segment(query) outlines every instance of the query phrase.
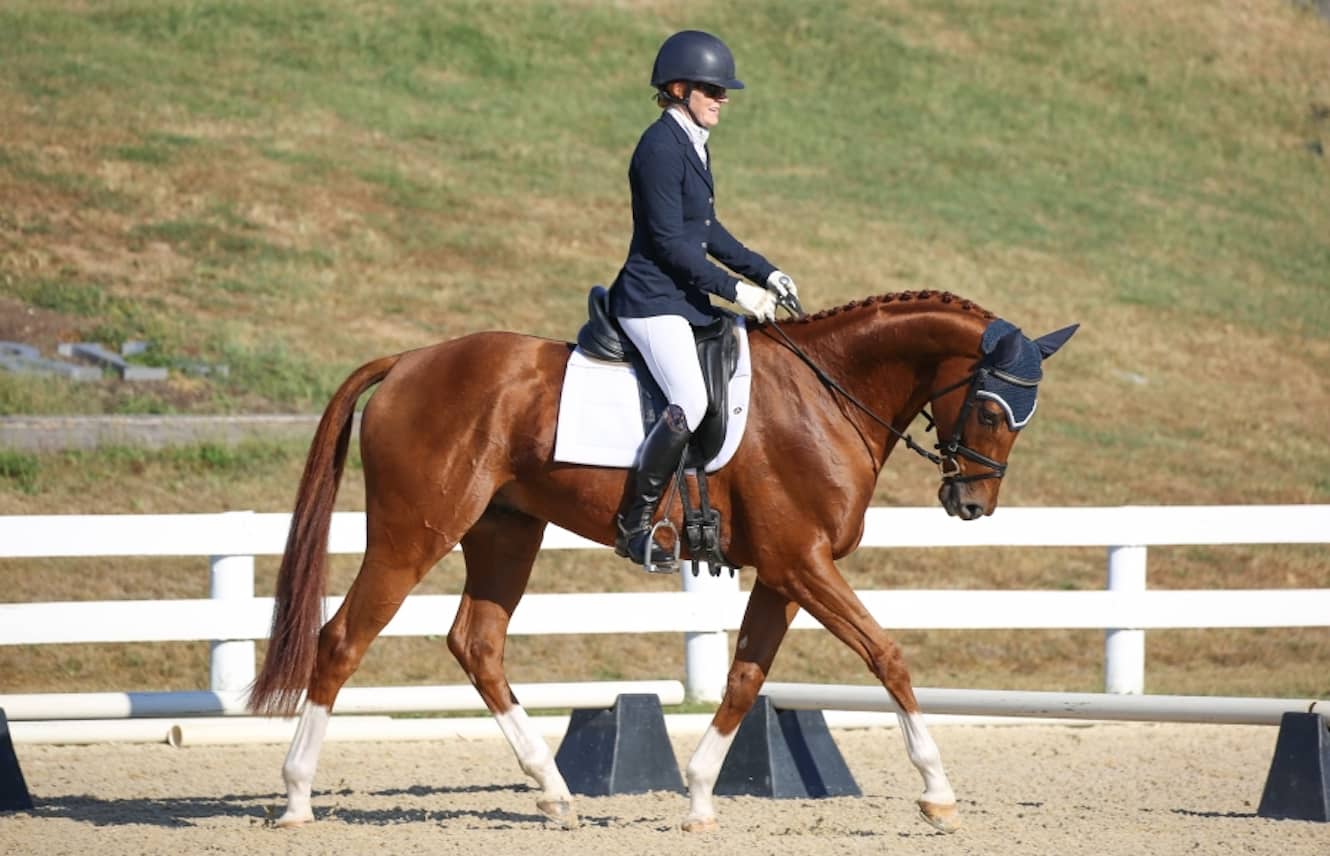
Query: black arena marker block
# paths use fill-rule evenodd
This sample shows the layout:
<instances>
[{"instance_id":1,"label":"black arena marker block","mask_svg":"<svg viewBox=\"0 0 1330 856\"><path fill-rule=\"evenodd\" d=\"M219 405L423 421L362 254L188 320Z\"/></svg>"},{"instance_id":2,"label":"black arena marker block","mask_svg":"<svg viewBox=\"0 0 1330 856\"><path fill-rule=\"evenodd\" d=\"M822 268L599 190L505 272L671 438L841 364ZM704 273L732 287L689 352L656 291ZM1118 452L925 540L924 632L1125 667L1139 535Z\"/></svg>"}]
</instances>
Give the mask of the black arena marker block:
<instances>
[{"instance_id":1,"label":"black arena marker block","mask_svg":"<svg viewBox=\"0 0 1330 856\"><path fill-rule=\"evenodd\" d=\"M556 754L556 763L572 793L593 796L645 793L651 791L683 791L683 784L678 763L670 743L659 698L653 694L620 694L610 709L577 709L572 712L568 729Z\"/></svg>"},{"instance_id":2,"label":"black arena marker block","mask_svg":"<svg viewBox=\"0 0 1330 856\"><path fill-rule=\"evenodd\" d=\"M718 795L738 795L780 798L814 798L844 796L860 796L861 792L828 729L822 712L815 710L777 710L766 696L760 696L742 721L719 774L714 793Z\"/></svg>"},{"instance_id":3,"label":"black arena marker block","mask_svg":"<svg viewBox=\"0 0 1330 856\"><path fill-rule=\"evenodd\" d=\"M0 812L19 811L27 811L33 809L33 804L17 759L4 710L0 707Z\"/></svg>"},{"instance_id":4,"label":"black arena marker block","mask_svg":"<svg viewBox=\"0 0 1330 856\"><path fill-rule=\"evenodd\" d=\"M1282 716L1273 759L1258 811L1260 817L1330 822L1330 725L1324 714L1287 712Z\"/></svg>"}]
</instances>

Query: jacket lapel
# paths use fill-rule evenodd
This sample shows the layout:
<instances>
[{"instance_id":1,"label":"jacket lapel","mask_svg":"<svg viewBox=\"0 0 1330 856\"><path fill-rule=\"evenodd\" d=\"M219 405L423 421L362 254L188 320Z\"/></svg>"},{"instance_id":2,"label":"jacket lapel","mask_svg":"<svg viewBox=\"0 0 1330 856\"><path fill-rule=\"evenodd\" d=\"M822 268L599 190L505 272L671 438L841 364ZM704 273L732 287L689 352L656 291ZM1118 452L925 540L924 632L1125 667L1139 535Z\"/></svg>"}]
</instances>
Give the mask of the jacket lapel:
<instances>
[{"instance_id":1,"label":"jacket lapel","mask_svg":"<svg viewBox=\"0 0 1330 856\"><path fill-rule=\"evenodd\" d=\"M666 111L659 120L667 125L678 143L683 147L686 159L703 178L711 190L715 191L712 176L706 165L702 162L684 128ZM709 148L708 149L708 159L710 159Z\"/></svg>"}]
</instances>

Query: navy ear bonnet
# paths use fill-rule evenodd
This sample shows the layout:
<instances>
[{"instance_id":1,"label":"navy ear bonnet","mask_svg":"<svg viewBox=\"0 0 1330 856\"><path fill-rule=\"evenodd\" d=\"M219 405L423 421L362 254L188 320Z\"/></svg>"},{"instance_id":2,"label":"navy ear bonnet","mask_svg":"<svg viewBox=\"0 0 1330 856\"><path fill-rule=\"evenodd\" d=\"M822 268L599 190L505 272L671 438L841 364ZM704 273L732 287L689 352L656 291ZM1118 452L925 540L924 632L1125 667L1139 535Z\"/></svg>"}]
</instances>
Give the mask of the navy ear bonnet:
<instances>
[{"instance_id":1,"label":"navy ear bonnet","mask_svg":"<svg viewBox=\"0 0 1330 856\"><path fill-rule=\"evenodd\" d=\"M1043 355L1039 346L1028 338L1015 326L1002 318L990 323L983 333L980 346L982 356L981 371L977 384L975 396L997 402L1004 410L1011 430L1018 430L1029 422L1037 406L1037 386L1042 377Z\"/></svg>"}]
</instances>

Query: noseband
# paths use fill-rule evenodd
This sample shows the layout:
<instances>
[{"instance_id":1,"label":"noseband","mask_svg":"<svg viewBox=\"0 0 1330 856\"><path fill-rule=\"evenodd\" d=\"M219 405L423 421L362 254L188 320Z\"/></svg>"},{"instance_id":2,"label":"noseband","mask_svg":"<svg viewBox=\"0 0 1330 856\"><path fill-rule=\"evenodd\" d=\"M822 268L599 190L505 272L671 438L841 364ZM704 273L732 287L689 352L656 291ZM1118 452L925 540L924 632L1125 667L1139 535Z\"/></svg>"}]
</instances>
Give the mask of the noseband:
<instances>
[{"instance_id":1,"label":"noseband","mask_svg":"<svg viewBox=\"0 0 1330 856\"><path fill-rule=\"evenodd\" d=\"M964 444L964 430L969 414L976 404L983 379L996 373L994 368L982 364L956 382L930 394L928 401L931 405L945 395L963 386L968 388L956 422L957 429L944 445L941 441L933 446L936 452L926 449L880 416L827 374L800 348L791 340L775 320L767 322L780 336L789 348L806 363L824 385L840 395L904 443L907 448L925 458L938 467L944 484L960 484L989 479L1000 479L1005 475L1006 465L980 453ZM959 458L963 458L984 467L987 471L966 475L961 469ZM920 411L927 422L925 430L933 430L938 424L926 407ZM1008 382L1020 382L1002 373L1001 379Z\"/></svg>"}]
</instances>

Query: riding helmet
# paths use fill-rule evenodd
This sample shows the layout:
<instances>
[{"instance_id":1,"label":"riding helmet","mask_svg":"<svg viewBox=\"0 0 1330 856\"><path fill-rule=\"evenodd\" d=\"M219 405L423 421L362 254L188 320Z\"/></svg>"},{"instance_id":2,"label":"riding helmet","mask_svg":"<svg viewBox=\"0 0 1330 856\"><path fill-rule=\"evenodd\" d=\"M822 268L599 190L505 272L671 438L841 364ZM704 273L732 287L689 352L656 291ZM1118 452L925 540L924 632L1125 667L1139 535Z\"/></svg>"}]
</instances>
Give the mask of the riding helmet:
<instances>
[{"instance_id":1,"label":"riding helmet","mask_svg":"<svg viewBox=\"0 0 1330 856\"><path fill-rule=\"evenodd\" d=\"M652 70L651 85L661 90L668 83L675 80L709 83L729 89L744 89L744 84L736 78L736 68L733 54L721 39L709 33L695 30L685 30L670 36L660 47Z\"/></svg>"}]
</instances>

